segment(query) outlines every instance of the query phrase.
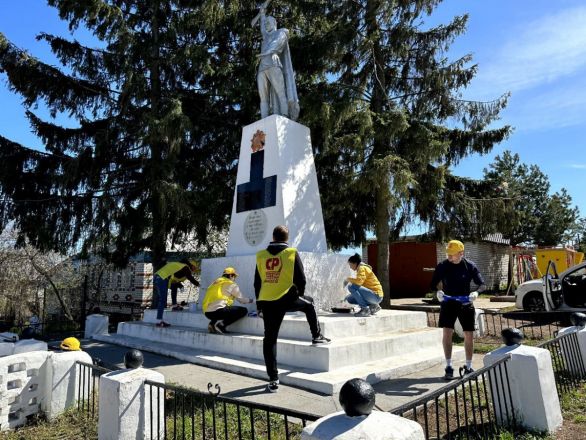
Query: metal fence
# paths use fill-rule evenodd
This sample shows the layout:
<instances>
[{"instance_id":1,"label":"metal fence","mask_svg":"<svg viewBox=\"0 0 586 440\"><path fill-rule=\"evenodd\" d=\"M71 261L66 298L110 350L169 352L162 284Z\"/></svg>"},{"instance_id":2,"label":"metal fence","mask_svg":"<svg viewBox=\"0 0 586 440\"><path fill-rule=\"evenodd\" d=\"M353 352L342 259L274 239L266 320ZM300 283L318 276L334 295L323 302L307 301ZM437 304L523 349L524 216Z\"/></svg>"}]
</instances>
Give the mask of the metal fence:
<instances>
[{"instance_id":1,"label":"metal fence","mask_svg":"<svg viewBox=\"0 0 586 440\"><path fill-rule=\"evenodd\" d=\"M491 311L487 310L480 314L480 318L483 322L484 333L483 337L492 337L500 339L502 330L508 328L517 328L523 331L526 338L537 340L546 340L554 338L555 334L561 327L560 323L554 322L542 324L527 320L517 319L506 317L506 313ZM439 320L439 312L432 311L428 311L427 316L428 326L437 328Z\"/></svg>"},{"instance_id":2,"label":"metal fence","mask_svg":"<svg viewBox=\"0 0 586 440\"><path fill-rule=\"evenodd\" d=\"M145 395L148 403L150 424L147 428L152 439L192 440L197 439L269 439L299 439L303 428L309 422L317 420L318 416L304 412L288 410L258 403L248 402L220 395L220 386L208 384L208 393L201 392L181 387L149 381L145 381Z\"/></svg>"},{"instance_id":3,"label":"metal fence","mask_svg":"<svg viewBox=\"0 0 586 440\"><path fill-rule=\"evenodd\" d=\"M106 368L91 364L79 361L76 362L77 373L79 378L78 387L76 391L77 410L86 413L92 418L96 418L99 410L98 399L99 377L104 374L113 371Z\"/></svg>"},{"instance_id":4,"label":"metal fence","mask_svg":"<svg viewBox=\"0 0 586 440\"><path fill-rule=\"evenodd\" d=\"M560 397L564 394L578 389L586 379L586 370L580 349L578 337L576 332L566 334L562 335L539 345L539 347L549 350L551 355L557 391Z\"/></svg>"},{"instance_id":5,"label":"metal fence","mask_svg":"<svg viewBox=\"0 0 586 440\"><path fill-rule=\"evenodd\" d=\"M517 426L509 381L508 364L511 356L507 356L492 365L483 368L455 382L449 384L421 398L394 409L392 413L415 421L422 425L426 439L492 439L504 426L515 431Z\"/></svg>"}]
</instances>

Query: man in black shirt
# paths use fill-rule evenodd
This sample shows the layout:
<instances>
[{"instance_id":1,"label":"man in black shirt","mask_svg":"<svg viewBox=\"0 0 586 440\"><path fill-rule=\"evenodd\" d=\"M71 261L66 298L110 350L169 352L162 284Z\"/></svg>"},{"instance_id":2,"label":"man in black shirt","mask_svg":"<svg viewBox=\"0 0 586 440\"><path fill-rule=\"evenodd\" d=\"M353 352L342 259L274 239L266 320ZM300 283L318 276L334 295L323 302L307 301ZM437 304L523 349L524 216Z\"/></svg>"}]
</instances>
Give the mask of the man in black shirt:
<instances>
[{"instance_id":1,"label":"man in black shirt","mask_svg":"<svg viewBox=\"0 0 586 440\"><path fill-rule=\"evenodd\" d=\"M450 381L454 377L451 357L452 353L452 339L455 322L458 318L464 331L466 363L463 369L465 375L472 373L473 337L475 329L475 309L472 303L485 288L485 283L476 265L471 261L464 258L464 244L457 240L453 240L448 243L446 250L447 259L439 263L436 268L431 283L431 290L437 290L437 297L441 305L439 322L438 326L443 328L443 348L446 360L445 379ZM470 285L472 281L478 286L474 292L470 293ZM441 287L438 291L438 286L441 281Z\"/></svg>"}]
</instances>

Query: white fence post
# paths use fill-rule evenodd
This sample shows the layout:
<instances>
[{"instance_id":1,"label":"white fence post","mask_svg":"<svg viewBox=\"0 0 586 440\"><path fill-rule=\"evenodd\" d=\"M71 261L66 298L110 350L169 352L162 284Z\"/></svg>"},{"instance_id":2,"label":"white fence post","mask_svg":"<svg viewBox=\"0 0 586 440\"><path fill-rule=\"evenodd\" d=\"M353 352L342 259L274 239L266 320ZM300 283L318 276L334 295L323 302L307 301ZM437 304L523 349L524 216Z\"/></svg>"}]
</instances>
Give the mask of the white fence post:
<instances>
[{"instance_id":1,"label":"white fence post","mask_svg":"<svg viewBox=\"0 0 586 440\"><path fill-rule=\"evenodd\" d=\"M77 400L77 393L80 388L80 382L84 380L81 376L80 371L76 363L77 361L84 362L91 364L93 360L89 354L82 351L73 351L69 352L60 352L52 353L48 360L49 364L49 374L46 385L49 389L47 394L51 397L44 401L42 408L49 419L53 419L67 409L75 404ZM87 385L85 388L86 394L85 398L91 398L92 386L91 378L87 377L85 381L89 381L89 391Z\"/></svg>"},{"instance_id":2,"label":"white fence post","mask_svg":"<svg viewBox=\"0 0 586 440\"><path fill-rule=\"evenodd\" d=\"M99 440L126 440L151 439L151 425L152 427L153 439L164 437L164 397L165 393L161 393L161 398L151 400L144 383L147 379L154 382L164 383L165 379L163 375L152 370L139 368L111 372L100 376L99 403L99 417L98 436ZM151 422L151 412L154 418L160 417L159 421L155 420ZM161 428L161 432L157 432L157 426Z\"/></svg>"},{"instance_id":3,"label":"white fence post","mask_svg":"<svg viewBox=\"0 0 586 440\"><path fill-rule=\"evenodd\" d=\"M418 423L386 412L374 411L367 416L351 417L341 411L326 416L303 428L301 440L353 440L366 439L389 440L424 440L425 436L422 428Z\"/></svg>"},{"instance_id":4,"label":"white fence post","mask_svg":"<svg viewBox=\"0 0 586 440\"><path fill-rule=\"evenodd\" d=\"M494 410L499 423L507 423L511 420L503 420L503 413L506 419L511 416L509 407L511 402L515 412L516 423L521 425L530 430L551 433L558 429L562 423L562 417L560 405L556 388L551 356L549 350L536 347L514 344L516 345L502 347L484 356L484 366L490 366L508 354L512 357L506 364L506 372L496 371L493 375L489 375L494 406ZM511 387L507 386L505 374L508 378L508 382Z\"/></svg>"},{"instance_id":5,"label":"white fence post","mask_svg":"<svg viewBox=\"0 0 586 440\"><path fill-rule=\"evenodd\" d=\"M26 417L39 412L41 403L47 399L45 381L48 374L48 360L49 352L32 352L0 358L0 430L13 429L26 423Z\"/></svg>"},{"instance_id":6,"label":"white fence post","mask_svg":"<svg viewBox=\"0 0 586 440\"><path fill-rule=\"evenodd\" d=\"M383 440L424 440L425 436L422 427L416 422L385 412L373 411L376 395L371 385L362 379L355 378L348 381L342 386L339 396L340 404L344 410L321 418L303 429L301 440L358 440L362 439Z\"/></svg>"}]
</instances>

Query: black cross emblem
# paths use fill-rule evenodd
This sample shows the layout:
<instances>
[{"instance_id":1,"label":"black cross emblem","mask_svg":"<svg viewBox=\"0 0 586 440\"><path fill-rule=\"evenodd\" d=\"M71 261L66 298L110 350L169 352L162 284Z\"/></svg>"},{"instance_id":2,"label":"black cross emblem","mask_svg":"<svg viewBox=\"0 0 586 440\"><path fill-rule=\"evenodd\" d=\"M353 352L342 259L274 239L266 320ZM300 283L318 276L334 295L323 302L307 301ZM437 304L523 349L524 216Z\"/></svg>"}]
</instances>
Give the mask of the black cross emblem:
<instances>
[{"instance_id":1,"label":"black cross emblem","mask_svg":"<svg viewBox=\"0 0 586 440\"><path fill-rule=\"evenodd\" d=\"M275 175L269 177L263 178L264 166L264 149L251 154L250 176L249 182L237 186L237 204L236 209L237 213L260 209L270 207L276 205L276 190L277 176Z\"/></svg>"}]
</instances>

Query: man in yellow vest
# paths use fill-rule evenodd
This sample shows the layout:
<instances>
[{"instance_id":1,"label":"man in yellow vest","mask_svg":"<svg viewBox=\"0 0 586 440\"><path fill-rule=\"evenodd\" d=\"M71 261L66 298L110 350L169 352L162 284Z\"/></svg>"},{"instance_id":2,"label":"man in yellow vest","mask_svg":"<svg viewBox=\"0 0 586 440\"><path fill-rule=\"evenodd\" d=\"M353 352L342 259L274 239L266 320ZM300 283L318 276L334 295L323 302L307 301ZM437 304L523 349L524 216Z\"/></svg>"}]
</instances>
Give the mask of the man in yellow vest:
<instances>
[{"instance_id":1,"label":"man in yellow vest","mask_svg":"<svg viewBox=\"0 0 586 440\"><path fill-rule=\"evenodd\" d=\"M253 299L243 297L241 292L235 280L238 275L233 267L228 267L224 269L222 276L216 279L208 288L204 297L202 307L205 315L210 321L208 328L208 332L222 334L229 333L225 328L247 315L247 308L233 305L234 299L242 304L249 304L253 302Z\"/></svg>"},{"instance_id":2,"label":"man in yellow vest","mask_svg":"<svg viewBox=\"0 0 586 440\"><path fill-rule=\"evenodd\" d=\"M263 352L267 373L269 377L268 391L277 393L279 385L276 356L277 340L280 327L286 312L293 311L301 311L305 314L311 330L313 345L328 344L330 340L322 335L312 298L304 295L306 282L303 266L296 249L290 247L287 243L289 232L285 226L279 225L273 231L273 240L266 249L257 253L254 287L257 300L257 308L264 321L264 327Z\"/></svg>"},{"instance_id":3,"label":"man in yellow vest","mask_svg":"<svg viewBox=\"0 0 586 440\"><path fill-rule=\"evenodd\" d=\"M182 260L179 262L170 262L166 264L157 271L154 276L154 285L156 293L158 297L157 318L159 322L155 325L158 327L170 327L169 323L163 321L163 313L167 303L168 288L172 286L172 303L176 307L176 287L181 283L187 279L195 286L199 286L199 282L192 275L196 268L196 262L193 260Z\"/></svg>"}]
</instances>

